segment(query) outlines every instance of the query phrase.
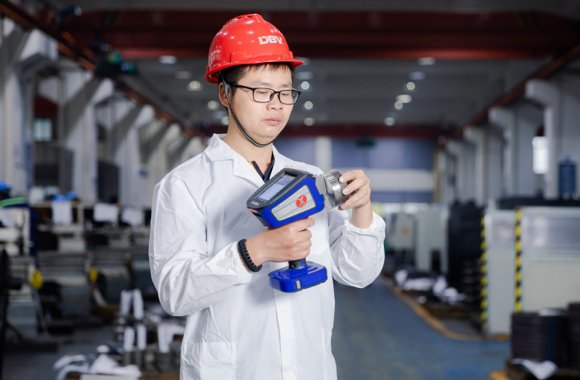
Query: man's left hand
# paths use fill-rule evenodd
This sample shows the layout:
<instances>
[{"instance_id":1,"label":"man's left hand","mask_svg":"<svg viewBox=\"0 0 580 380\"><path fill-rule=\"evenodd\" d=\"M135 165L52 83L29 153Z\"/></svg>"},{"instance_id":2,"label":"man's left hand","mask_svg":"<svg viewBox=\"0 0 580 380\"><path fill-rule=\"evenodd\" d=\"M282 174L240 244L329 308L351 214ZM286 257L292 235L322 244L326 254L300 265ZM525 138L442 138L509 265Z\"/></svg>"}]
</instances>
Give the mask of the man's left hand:
<instances>
[{"instance_id":1,"label":"man's left hand","mask_svg":"<svg viewBox=\"0 0 580 380\"><path fill-rule=\"evenodd\" d=\"M348 184L343 190L343 195L350 195L349 199L340 205L338 209L345 210L352 209L351 223L358 228L365 228L371 225L372 219L371 193L370 182L363 170L352 170L345 173L339 178L339 182Z\"/></svg>"}]
</instances>

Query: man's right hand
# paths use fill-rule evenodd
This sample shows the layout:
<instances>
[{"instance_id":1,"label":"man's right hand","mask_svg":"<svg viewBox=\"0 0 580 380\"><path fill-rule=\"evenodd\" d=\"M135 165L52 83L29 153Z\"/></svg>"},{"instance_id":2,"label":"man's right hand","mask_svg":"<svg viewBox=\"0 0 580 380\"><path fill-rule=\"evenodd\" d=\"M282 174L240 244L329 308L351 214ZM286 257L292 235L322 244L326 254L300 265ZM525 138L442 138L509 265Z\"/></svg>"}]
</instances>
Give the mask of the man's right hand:
<instances>
[{"instance_id":1,"label":"man's right hand","mask_svg":"<svg viewBox=\"0 0 580 380\"><path fill-rule=\"evenodd\" d=\"M249 255L256 266L262 265L265 262L284 262L303 259L310 253L312 233L307 229L315 224L313 218L305 218L274 229L265 229L261 232L253 237L247 239L246 245Z\"/></svg>"}]
</instances>

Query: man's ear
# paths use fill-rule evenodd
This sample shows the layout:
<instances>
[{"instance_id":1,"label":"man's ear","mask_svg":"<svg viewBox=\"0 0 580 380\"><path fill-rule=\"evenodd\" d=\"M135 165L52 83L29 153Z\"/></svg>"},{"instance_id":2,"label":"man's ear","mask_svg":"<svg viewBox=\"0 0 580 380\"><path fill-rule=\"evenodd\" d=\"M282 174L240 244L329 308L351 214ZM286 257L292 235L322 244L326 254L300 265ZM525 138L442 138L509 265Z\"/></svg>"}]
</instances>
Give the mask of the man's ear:
<instances>
[{"instance_id":1,"label":"man's ear","mask_svg":"<svg viewBox=\"0 0 580 380\"><path fill-rule=\"evenodd\" d=\"M228 104L225 92L225 89L224 82L220 82L219 85L219 99L221 103L224 107L228 108Z\"/></svg>"}]
</instances>

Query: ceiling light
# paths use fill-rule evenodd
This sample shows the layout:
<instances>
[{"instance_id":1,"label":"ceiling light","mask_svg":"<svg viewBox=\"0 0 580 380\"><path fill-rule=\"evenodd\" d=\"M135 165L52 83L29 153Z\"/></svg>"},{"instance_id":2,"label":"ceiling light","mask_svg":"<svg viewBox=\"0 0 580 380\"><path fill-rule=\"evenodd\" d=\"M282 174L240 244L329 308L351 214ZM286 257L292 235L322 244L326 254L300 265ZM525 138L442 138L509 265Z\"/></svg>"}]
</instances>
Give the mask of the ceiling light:
<instances>
[{"instance_id":1,"label":"ceiling light","mask_svg":"<svg viewBox=\"0 0 580 380\"><path fill-rule=\"evenodd\" d=\"M314 118L309 117L304 119L304 123L306 126L310 126L314 125L315 121Z\"/></svg>"},{"instance_id":2,"label":"ceiling light","mask_svg":"<svg viewBox=\"0 0 580 380\"><path fill-rule=\"evenodd\" d=\"M398 95L396 98L397 101L403 103L409 103L412 101L412 97L410 95L406 94L401 94L403 95Z\"/></svg>"},{"instance_id":3,"label":"ceiling light","mask_svg":"<svg viewBox=\"0 0 580 380\"><path fill-rule=\"evenodd\" d=\"M308 71L297 71L295 75L296 75L296 79L301 80L309 80L313 78L313 73Z\"/></svg>"},{"instance_id":4,"label":"ceiling light","mask_svg":"<svg viewBox=\"0 0 580 380\"><path fill-rule=\"evenodd\" d=\"M313 107L313 102L311 101L306 101L304 104L304 108L307 110L311 110Z\"/></svg>"},{"instance_id":5,"label":"ceiling light","mask_svg":"<svg viewBox=\"0 0 580 380\"><path fill-rule=\"evenodd\" d=\"M415 86L416 87L414 82L408 82L406 86L406 88L410 91L411 91L415 90Z\"/></svg>"},{"instance_id":6,"label":"ceiling light","mask_svg":"<svg viewBox=\"0 0 580 380\"><path fill-rule=\"evenodd\" d=\"M221 121L222 125L227 126L229 123L229 117L227 116L223 116L221 119Z\"/></svg>"},{"instance_id":7,"label":"ceiling light","mask_svg":"<svg viewBox=\"0 0 580 380\"><path fill-rule=\"evenodd\" d=\"M394 107L398 110L402 109L403 107L403 103L399 101L397 101L394 103Z\"/></svg>"},{"instance_id":8,"label":"ceiling light","mask_svg":"<svg viewBox=\"0 0 580 380\"><path fill-rule=\"evenodd\" d=\"M159 62L163 64L174 64L177 62L177 58L174 56L166 55L162 55L164 56L159 57Z\"/></svg>"},{"instance_id":9,"label":"ceiling light","mask_svg":"<svg viewBox=\"0 0 580 380\"><path fill-rule=\"evenodd\" d=\"M189 83L187 87L189 91L199 91L202 89L202 85L201 82L197 81L194 80Z\"/></svg>"},{"instance_id":10,"label":"ceiling light","mask_svg":"<svg viewBox=\"0 0 580 380\"><path fill-rule=\"evenodd\" d=\"M418 59L418 64L424 66L430 65L434 65L436 63L436 59L433 57L423 57Z\"/></svg>"},{"instance_id":11,"label":"ceiling light","mask_svg":"<svg viewBox=\"0 0 580 380\"><path fill-rule=\"evenodd\" d=\"M308 90L310 87L310 83L307 81L303 81L301 84L301 88L304 90Z\"/></svg>"},{"instance_id":12,"label":"ceiling light","mask_svg":"<svg viewBox=\"0 0 580 380\"><path fill-rule=\"evenodd\" d=\"M395 123L395 119L392 117L387 117L386 119L385 117L384 123L388 126L393 126Z\"/></svg>"},{"instance_id":13,"label":"ceiling light","mask_svg":"<svg viewBox=\"0 0 580 380\"><path fill-rule=\"evenodd\" d=\"M191 78L191 72L187 71L178 71L175 73L175 77L178 79L187 79Z\"/></svg>"},{"instance_id":14,"label":"ceiling light","mask_svg":"<svg viewBox=\"0 0 580 380\"><path fill-rule=\"evenodd\" d=\"M207 103L207 105L208 109L212 110L216 110L218 107L218 102L214 100L212 100Z\"/></svg>"},{"instance_id":15,"label":"ceiling light","mask_svg":"<svg viewBox=\"0 0 580 380\"><path fill-rule=\"evenodd\" d=\"M420 71L415 71L417 72L412 72L409 74L409 78L412 80L423 80L425 77L425 73Z\"/></svg>"}]
</instances>

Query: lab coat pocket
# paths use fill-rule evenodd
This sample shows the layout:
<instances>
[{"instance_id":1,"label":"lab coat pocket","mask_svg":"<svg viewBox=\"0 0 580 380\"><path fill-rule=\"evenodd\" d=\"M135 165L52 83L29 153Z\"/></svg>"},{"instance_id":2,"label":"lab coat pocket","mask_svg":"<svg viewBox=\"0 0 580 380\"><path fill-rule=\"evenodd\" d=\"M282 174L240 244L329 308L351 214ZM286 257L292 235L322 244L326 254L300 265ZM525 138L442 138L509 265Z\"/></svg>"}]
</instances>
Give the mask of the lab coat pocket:
<instances>
[{"instance_id":1,"label":"lab coat pocket","mask_svg":"<svg viewBox=\"0 0 580 380\"><path fill-rule=\"evenodd\" d=\"M182 363L181 374L182 378L187 379L213 380L215 379L226 380L235 379L236 373L236 366L237 352L235 343L231 342L203 342L192 344L189 349L182 354ZM195 376L199 373L199 377Z\"/></svg>"},{"instance_id":2,"label":"lab coat pocket","mask_svg":"<svg viewBox=\"0 0 580 380\"><path fill-rule=\"evenodd\" d=\"M312 236L312 244L311 248L310 255L316 256L321 254L327 250L329 246L329 230L328 225L327 214L326 210L325 210L310 217L314 218L315 224L310 229Z\"/></svg>"}]
</instances>

